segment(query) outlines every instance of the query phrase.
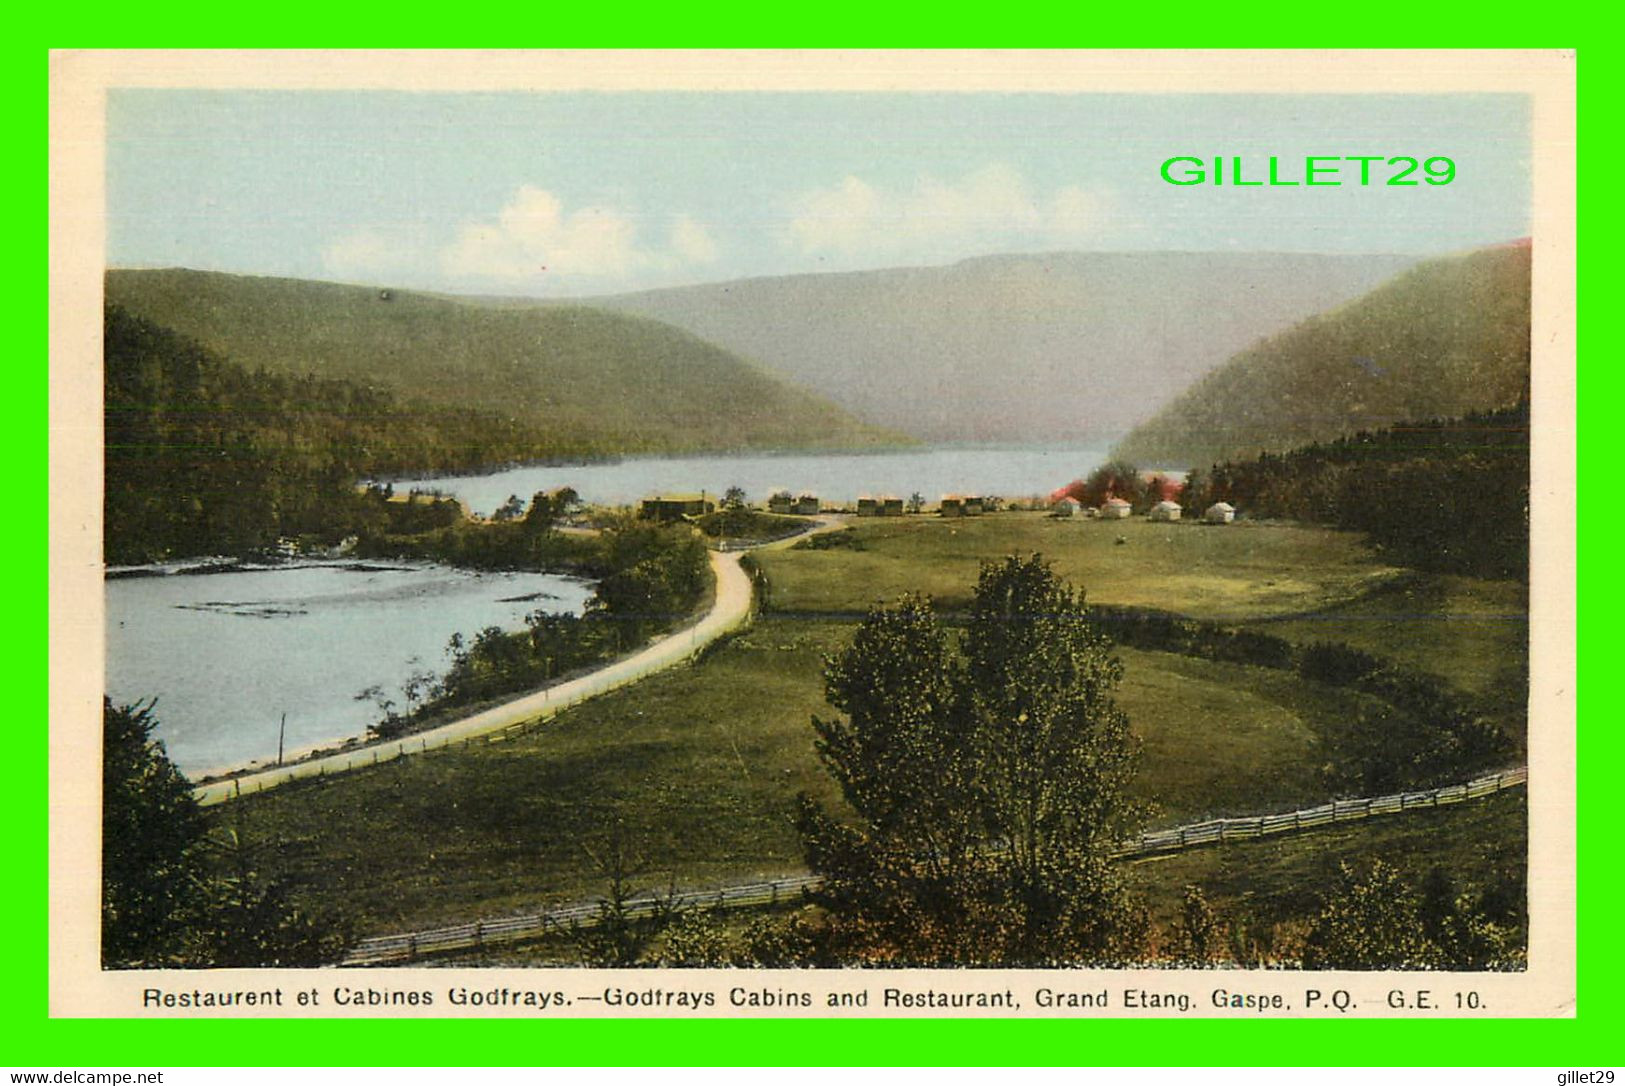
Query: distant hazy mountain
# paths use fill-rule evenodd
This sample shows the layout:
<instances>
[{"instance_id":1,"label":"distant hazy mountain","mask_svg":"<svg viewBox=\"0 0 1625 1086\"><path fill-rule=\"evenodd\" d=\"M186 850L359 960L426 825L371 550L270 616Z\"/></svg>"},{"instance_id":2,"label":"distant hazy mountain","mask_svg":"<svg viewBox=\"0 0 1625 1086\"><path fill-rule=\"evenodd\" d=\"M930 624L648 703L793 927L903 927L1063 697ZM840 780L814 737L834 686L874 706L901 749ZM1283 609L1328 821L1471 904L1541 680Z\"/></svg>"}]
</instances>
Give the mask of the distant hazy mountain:
<instances>
[{"instance_id":1,"label":"distant hazy mountain","mask_svg":"<svg viewBox=\"0 0 1625 1086\"><path fill-rule=\"evenodd\" d=\"M1358 296L1414 261L1414 257L1199 253L1061 253L972 259L951 266L755 279L582 300L599 307L663 320L759 362L828 397L870 422L932 439L956 441L1031 440L1121 434L1153 413L1197 377L1247 345L1314 313Z\"/></svg>"},{"instance_id":2,"label":"distant hazy mountain","mask_svg":"<svg viewBox=\"0 0 1625 1086\"><path fill-rule=\"evenodd\" d=\"M547 435L548 450L559 455L756 448L853 448L906 440L859 422L825 398L793 387L784 380L689 332L647 319L582 306L497 308L418 293L287 279L172 270L111 270L106 277L107 300L210 348L238 365L281 373L314 374L389 388L405 400L494 412Z\"/></svg>"},{"instance_id":3,"label":"distant hazy mountain","mask_svg":"<svg viewBox=\"0 0 1625 1086\"><path fill-rule=\"evenodd\" d=\"M1408 420L1448 417L1515 404L1528 389L1530 346L1530 249L1525 242L1423 262L1356 301L1307 320L1240 353L1201 380L1119 444L1118 454L1139 464L1186 467L1285 449Z\"/></svg>"}]
</instances>

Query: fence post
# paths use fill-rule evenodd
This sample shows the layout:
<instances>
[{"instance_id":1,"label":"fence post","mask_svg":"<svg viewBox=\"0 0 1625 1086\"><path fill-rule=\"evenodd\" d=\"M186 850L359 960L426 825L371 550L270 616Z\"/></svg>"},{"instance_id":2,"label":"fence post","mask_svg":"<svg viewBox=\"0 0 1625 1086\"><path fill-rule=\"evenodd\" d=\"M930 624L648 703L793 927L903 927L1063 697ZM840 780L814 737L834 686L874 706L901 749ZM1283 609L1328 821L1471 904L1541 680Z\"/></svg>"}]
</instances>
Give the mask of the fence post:
<instances>
[{"instance_id":1,"label":"fence post","mask_svg":"<svg viewBox=\"0 0 1625 1086\"><path fill-rule=\"evenodd\" d=\"M417 939L415 934L408 935L408 960L413 961L417 960Z\"/></svg>"},{"instance_id":2,"label":"fence post","mask_svg":"<svg viewBox=\"0 0 1625 1086\"><path fill-rule=\"evenodd\" d=\"M483 944L483 920L476 920L474 931L475 948L482 948Z\"/></svg>"}]
</instances>

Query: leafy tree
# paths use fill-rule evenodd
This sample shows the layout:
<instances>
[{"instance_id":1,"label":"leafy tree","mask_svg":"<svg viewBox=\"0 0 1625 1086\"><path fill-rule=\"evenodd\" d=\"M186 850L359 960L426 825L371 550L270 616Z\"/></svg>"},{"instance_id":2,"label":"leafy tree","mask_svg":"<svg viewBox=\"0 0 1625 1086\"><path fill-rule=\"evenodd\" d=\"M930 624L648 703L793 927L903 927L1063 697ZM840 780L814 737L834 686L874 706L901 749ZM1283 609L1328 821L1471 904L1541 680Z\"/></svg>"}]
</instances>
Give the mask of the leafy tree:
<instances>
[{"instance_id":1,"label":"leafy tree","mask_svg":"<svg viewBox=\"0 0 1625 1086\"><path fill-rule=\"evenodd\" d=\"M985 564L974 596L966 642L968 689L962 694L976 738L975 763L983 792L988 836L1008 844L1001 855L1010 954L1024 962L1108 953L1130 923L1107 858L1114 842L1133 828L1141 813L1125 799L1138 752L1127 719L1111 697L1123 670L1088 616L1082 599L1036 555Z\"/></svg>"},{"instance_id":2,"label":"leafy tree","mask_svg":"<svg viewBox=\"0 0 1625 1086\"><path fill-rule=\"evenodd\" d=\"M1424 878L1420 894L1411 887L1397 868L1378 859L1363 877L1353 866L1344 863L1338 888L1329 896L1307 937L1303 963L1306 968L1349 969L1435 968L1466 970L1522 968L1525 956L1517 926L1492 919L1483 908L1484 896L1458 891L1449 875L1436 867Z\"/></svg>"},{"instance_id":3,"label":"leafy tree","mask_svg":"<svg viewBox=\"0 0 1625 1086\"><path fill-rule=\"evenodd\" d=\"M348 938L344 925L312 916L290 901L286 886L261 874L256 850L246 844L236 827L226 830L214 843L215 864L223 870L211 883L207 908L191 935L188 965L218 968L276 967L312 967L338 959Z\"/></svg>"},{"instance_id":4,"label":"leafy tree","mask_svg":"<svg viewBox=\"0 0 1625 1086\"><path fill-rule=\"evenodd\" d=\"M516 495L511 494L506 500L493 514L492 519L497 522L502 523L519 520L524 514L525 510L524 502Z\"/></svg>"},{"instance_id":5,"label":"leafy tree","mask_svg":"<svg viewBox=\"0 0 1625 1086\"><path fill-rule=\"evenodd\" d=\"M646 870L645 859L631 846L623 821L616 817L603 837L591 845L584 843L580 846L605 881L606 895L600 900L598 921L594 926L575 929L575 940L584 964L596 967L623 967L637 965L652 941L678 914L675 887L671 888L664 897L652 898L650 907L640 910L633 908L634 883Z\"/></svg>"},{"instance_id":6,"label":"leafy tree","mask_svg":"<svg viewBox=\"0 0 1625 1086\"><path fill-rule=\"evenodd\" d=\"M1316 918L1306 941L1304 966L1311 969L1384 969L1427 968L1437 964L1437 951L1428 941L1419 921L1419 899L1394 867L1376 859L1364 875L1348 863L1342 864L1339 884Z\"/></svg>"},{"instance_id":7,"label":"leafy tree","mask_svg":"<svg viewBox=\"0 0 1625 1086\"><path fill-rule=\"evenodd\" d=\"M552 533L560 522L580 508L580 497L572 487L560 487L550 491L539 491L534 496L524 521L525 535L533 539Z\"/></svg>"},{"instance_id":8,"label":"leafy tree","mask_svg":"<svg viewBox=\"0 0 1625 1086\"><path fill-rule=\"evenodd\" d=\"M747 502L746 492L740 486L730 486L724 492L721 503L724 509L743 509Z\"/></svg>"},{"instance_id":9,"label":"leafy tree","mask_svg":"<svg viewBox=\"0 0 1625 1086\"><path fill-rule=\"evenodd\" d=\"M773 917L758 917L747 925L742 937L742 945L732 964L739 967L776 968L832 967L843 964L828 953L828 941L823 931L801 914L795 914L783 920Z\"/></svg>"},{"instance_id":10,"label":"leafy tree","mask_svg":"<svg viewBox=\"0 0 1625 1086\"><path fill-rule=\"evenodd\" d=\"M1083 499L1086 505L1099 505L1113 497L1127 501L1138 508L1144 504L1146 489L1137 467L1120 460L1113 460L1094 469L1087 478L1083 486Z\"/></svg>"},{"instance_id":11,"label":"leafy tree","mask_svg":"<svg viewBox=\"0 0 1625 1086\"><path fill-rule=\"evenodd\" d=\"M922 494L918 492L912 492L907 502L907 508L909 513L914 514L920 513L923 509L925 504L925 500Z\"/></svg>"},{"instance_id":12,"label":"leafy tree","mask_svg":"<svg viewBox=\"0 0 1625 1086\"><path fill-rule=\"evenodd\" d=\"M848 648L832 657L826 670L826 695L846 719L814 720L820 756L859 819L856 825L834 819L804 797L799 822L810 865L825 875L822 897L831 910L829 951L844 959L931 963L1033 964L1118 959L1132 952L1143 934L1142 921L1132 914L1108 862L1110 846L1135 820L1124 794L1136 754L1126 718L1111 699L1121 671L1075 593L1036 555L983 565L963 646L952 645L927 602L913 596L869 614Z\"/></svg>"},{"instance_id":13,"label":"leafy tree","mask_svg":"<svg viewBox=\"0 0 1625 1086\"><path fill-rule=\"evenodd\" d=\"M1419 917L1424 935L1439 951L1442 961L1454 969L1490 969L1514 967L1522 963L1523 952L1516 939L1516 927L1491 918L1484 906L1484 895L1459 890L1444 868L1434 866L1423 880L1420 891Z\"/></svg>"},{"instance_id":14,"label":"leafy tree","mask_svg":"<svg viewBox=\"0 0 1625 1086\"><path fill-rule=\"evenodd\" d=\"M662 946L655 960L659 965L687 967L721 967L733 964L733 958L721 920L707 910L689 909L680 913L667 929Z\"/></svg>"},{"instance_id":15,"label":"leafy tree","mask_svg":"<svg viewBox=\"0 0 1625 1086\"><path fill-rule=\"evenodd\" d=\"M1208 507L1218 500L1214 495L1214 481L1211 474L1199 468L1193 468L1187 473L1181 496L1182 503L1185 507L1187 515L1200 517L1205 513Z\"/></svg>"},{"instance_id":16,"label":"leafy tree","mask_svg":"<svg viewBox=\"0 0 1625 1086\"><path fill-rule=\"evenodd\" d=\"M1177 931L1181 957L1195 966L1207 966L1213 959L1213 953L1218 935L1218 922L1199 886L1192 884L1185 888Z\"/></svg>"},{"instance_id":17,"label":"leafy tree","mask_svg":"<svg viewBox=\"0 0 1625 1086\"><path fill-rule=\"evenodd\" d=\"M344 926L333 919L312 917L290 904L286 886L263 879L234 829L220 843L210 841L208 825L193 796L190 782L169 761L161 741L151 738L157 725L151 702L117 707L104 697L102 871L102 957L105 968L313 965L333 959L344 943Z\"/></svg>"},{"instance_id":18,"label":"leafy tree","mask_svg":"<svg viewBox=\"0 0 1625 1086\"><path fill-rule=\"evenodd\" d=\"M156 966L173 964L181 957L182 944L207 881L198 848L207 829L187 779L169 762L162 742L152 737L157 724L152 702L116 707L104 697L103 752L102 919L102 961L106 967Z\"/></svg>"}]
</instances>

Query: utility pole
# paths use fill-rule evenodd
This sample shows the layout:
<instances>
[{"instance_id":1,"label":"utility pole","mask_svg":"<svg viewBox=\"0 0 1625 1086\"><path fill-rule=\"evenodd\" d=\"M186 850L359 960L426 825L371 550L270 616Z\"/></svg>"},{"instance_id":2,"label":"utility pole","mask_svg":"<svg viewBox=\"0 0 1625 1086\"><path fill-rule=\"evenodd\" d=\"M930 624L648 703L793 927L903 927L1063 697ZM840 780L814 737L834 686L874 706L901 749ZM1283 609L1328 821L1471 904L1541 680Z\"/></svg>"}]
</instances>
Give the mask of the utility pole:
<instances>
[{"instance_id":1,"label":"utility pole","mask_svg":"<svg viewBox=\"0 0 1625 1086\"><path fill-rule=\"evenodd\" d=\"M286 712L284 711L281 716L281 723L279 729L279 735L277 765L281 766L283 762L283 756L286 720Z\"/></svg>"}]
</instances>

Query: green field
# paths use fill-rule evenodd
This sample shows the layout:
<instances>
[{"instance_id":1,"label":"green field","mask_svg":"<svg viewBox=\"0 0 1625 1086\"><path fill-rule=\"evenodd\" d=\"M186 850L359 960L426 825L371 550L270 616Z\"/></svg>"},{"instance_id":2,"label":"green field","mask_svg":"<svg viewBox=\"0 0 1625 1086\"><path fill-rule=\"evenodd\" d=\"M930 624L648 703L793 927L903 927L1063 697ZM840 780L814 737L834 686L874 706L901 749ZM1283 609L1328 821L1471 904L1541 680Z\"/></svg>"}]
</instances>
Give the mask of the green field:
<instances>
[{"instance_id":1,"label":"green field","mask_svg":"<svg viewBox=\"0 0 1625 1086\"><path fill-rule=\"evenodd\" d=\"M850 624L771 617L716 650L699 666L661 674L572 710L550 726L516 741L409 758L323 782L284 788L220 809L255 839L276 844L266 852L273 869L310 890L311 901L353 909L364 930L389 930L596 896L603 889L603 874L589 851L601 852L617 820L631 849L644 858L645 886L705 887L800 871L803 857L789 818L801 790L835 804L839 799L813 753L810 717L824 712L821 659L851 635ZM1124 651L1125 679L1119 696L1144 744L1137 793L1155 805L1152 826L1312 805L1324 798L1315 770L1322 733L1349 714L1353 695L1307 688L1283 673L1162 654Z\"/></svg>"},{"instance_id":2,"label":"green field","mask_svg":"<svg viewBox=\"0 0 1625 1086\"><path fill-rule=\"evenodd\" d=\"M1168 607L1207 617L1294 615L1262 628L1304 637L1326 626L1302 615L1318 604L1351 619L1369 647L1425 669L1468 679L1522 666L1502 627L1460 621L1452 608L1513 606L1507 586L1416 576L1380 564L1347 532L1279 525L1240 527L1055 522L1039 515L1001 514L967 522L921 517L863 523L846 536L862 545L759 553L772 607L754 626L714 649L698 665L666 672L586 704L521 740L405 759L320 783L286 788L228 805L217 812L263 845L266 867L292 881L311 905L346 908L362 933L421 927L596 897L604 891L603 857L614 826L641 864L637 889L717 886L799 871L803 860L790 816L799 791L840 802L814 753L810 716L825 712L821 661L850 637L862 606L914 586L928 588L948 607L967 600L980 561L1011 550L1039 549L1101 601ZM1124 681L1117 695L1144 747L1136 792L1154 805L1152 827L1316 805L1328 797L1320 776L1329 740L1358 713L1360 694L1303 682L1295 673L1123 648ZM1320 887L1337 867L1329 851L1309 879L1300 869L1321 846L1277 842L1258 846L1259 864L1213 868L1217 894L1294 895ZM1485 825L1486 842L1522 854L1522 830ZM1383 624L1401 590L1412 611ZM1170 872L1209 860L1156 860ZM1169 582L1185 586L1181 598L1169 598ZM1194 866L1185 881L1209 881Z\"/></svg>"},{"instance_id":3,"label":"green field","mask_svg":"<svg viewBox=\"0 0 1625 1086\"><path fill-rule=\"evenodd\" d=\"M1295 641L1340 641L1420 670L1435 673L1469 693L1523 697L1528 654L1528 585L1519 582L1486 580L1457 576L1420 574L1398 580L1383 590L1316 615L1256 624L1253 628Z\"/></svg>"},{"instance_id":4,"label":"green field","mask_svg":"<svg viewBox=\"0 0 1625 1086\"><path fill-rule=\"evenodd\" d=\"M1206 525L1153 523L1144 518L1114 521L1051 518L1041 513L1010 512L969 519L922 516L854 522L853 538L859 547L796 548L760 557L772 589L767 603L772 610L857 612L911 590L930 594L944 610L966 606L981 562L1013 553L1040 553L1053 561L1056 572L1087 591L1089 602L1150 607L1208 619L1237 621L1316 610L1352 598L1394 578L1399 572L1374 558L1356 533L1304 525L1268 524Z\"/></svg>"}]
</instances>

